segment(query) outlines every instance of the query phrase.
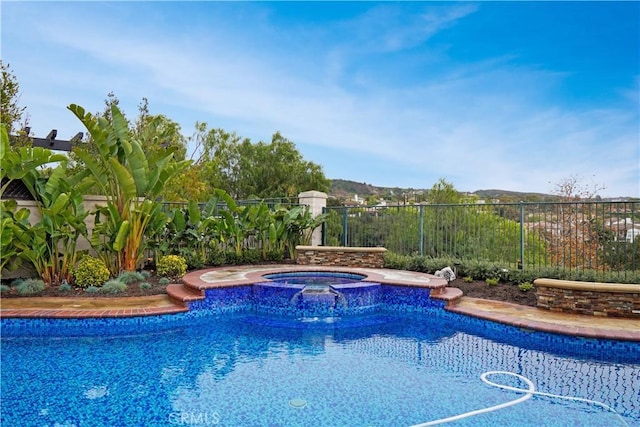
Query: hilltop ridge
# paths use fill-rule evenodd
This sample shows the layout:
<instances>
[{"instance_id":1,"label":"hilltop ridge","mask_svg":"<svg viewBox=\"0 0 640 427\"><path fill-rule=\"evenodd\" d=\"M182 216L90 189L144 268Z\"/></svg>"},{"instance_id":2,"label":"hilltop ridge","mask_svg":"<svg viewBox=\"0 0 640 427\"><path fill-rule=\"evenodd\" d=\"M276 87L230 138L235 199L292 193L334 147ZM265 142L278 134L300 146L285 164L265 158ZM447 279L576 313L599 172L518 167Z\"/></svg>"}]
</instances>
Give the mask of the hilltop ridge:
<instances>
[{"instance_id":1,"label":"hilltop ridge","mask_svg":"<svg viewBox=\"0 0 640 427\"><path fill-rule=\"evenodd\" d=\"M430 190L428 188L416 189L417 188L385 187L377 186L364 182L362 183L354 181L341 179L332 179L329 193L329 197L340 200L348 200L353 199L356 195L361 199L366 199L370 197L384 198L389 201L418 200ZM556 202L561 200L561 197L556 195L534 192L522 192L499 189L481 189L473 192L462 194L474 195L481 199L499 200L502 202ZM614 200L631 200L634 198L628 197L619 197Z\"/></svg>"}]
</instances>

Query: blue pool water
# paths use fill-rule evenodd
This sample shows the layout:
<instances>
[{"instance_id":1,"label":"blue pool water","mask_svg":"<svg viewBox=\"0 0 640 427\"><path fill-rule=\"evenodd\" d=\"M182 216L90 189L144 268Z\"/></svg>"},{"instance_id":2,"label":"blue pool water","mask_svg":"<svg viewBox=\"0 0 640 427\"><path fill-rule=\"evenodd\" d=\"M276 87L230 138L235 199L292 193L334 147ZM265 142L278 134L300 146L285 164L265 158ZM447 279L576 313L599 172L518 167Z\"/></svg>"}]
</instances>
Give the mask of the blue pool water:
<instances>
[{"instance_id":1,"label":"blue pool water","mask_svg":"<svg viewBox=\"0 0 640 427\"><path fill-rule=\"evenodd\" d=\"M617 413L589 403L535 396L517 405L446 424L453 426L640 426L640 343L601 341L535 333L450 313L434 306L417 311L384 310L346 318L299 318L262 314L247 310L218 314L180 314L159 319L42 321L47 337L35 337L26 320L3 319L1 358L2 426L172 426L176 425L265 426L408 426L436 420L517 399L523 394L491 387L479 379L485 371L511 371L530 379L537 391L603 402ZM527 389L523 381L505 374L492 376L492 381Z\"/></svg>"},{"instance_id":2,"label":"blue pool water","mask_svg":"<svg viewBox=\"0 0 640 427\"><path fill-rule=\"evenodd\" d=\"M283 285L306 285L310 286L319 285L325 286L340 285L355 283L363 280L366 276L359 274L351 273L329 272L288 272L284 273L267 274L263 276L264 278Z\"/></svg>"}]
</instances>

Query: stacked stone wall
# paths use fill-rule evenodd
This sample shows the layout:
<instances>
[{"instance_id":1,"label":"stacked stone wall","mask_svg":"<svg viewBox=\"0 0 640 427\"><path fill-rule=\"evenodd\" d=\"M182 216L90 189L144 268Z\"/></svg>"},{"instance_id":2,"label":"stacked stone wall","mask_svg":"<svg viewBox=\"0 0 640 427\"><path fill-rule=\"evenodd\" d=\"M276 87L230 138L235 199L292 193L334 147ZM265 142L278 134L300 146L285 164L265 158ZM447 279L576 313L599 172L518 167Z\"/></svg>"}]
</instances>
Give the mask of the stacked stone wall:
<instances>
[{"instance_id":1,"label":"stacked stone wall","mask_svg":"<svg viewBox=\"0 0 640 427\"><path fill-rule=\"evenodd\" d=\"M364 268L382 268L384 265L384 255L386 249L377 247L371 248L330 247L330 246L297 246L297 264L302 265L309 265Z\"/></svg>"},{"instance_id":2,"label":"stacked stone wall","mask_svg":"<svg viewBox=\"0 0 640 427\"><path fill-rule=\"evenodd\" d=\"M550 279L539 279L535 281L536 287L537 307L553 311L582 314L606 317L625 317L640 318L640 285L630 285L565 281L559 280L554 281Z\"/></svg>"}]
</instances>

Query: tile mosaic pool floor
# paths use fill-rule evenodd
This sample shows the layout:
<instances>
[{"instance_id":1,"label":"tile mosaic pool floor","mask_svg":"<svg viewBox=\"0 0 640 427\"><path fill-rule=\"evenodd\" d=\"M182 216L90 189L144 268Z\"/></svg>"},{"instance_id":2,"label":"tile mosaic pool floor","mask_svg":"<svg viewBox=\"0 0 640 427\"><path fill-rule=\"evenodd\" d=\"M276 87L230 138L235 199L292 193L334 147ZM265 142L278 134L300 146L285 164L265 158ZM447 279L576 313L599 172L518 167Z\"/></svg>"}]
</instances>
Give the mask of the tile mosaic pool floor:
<instances>
[{"instance_id":1,"label":"tile mosaic pool floor","mask_svg":"<svg viewBox=\"0 0 640 427\"><path fill-rule=\"evenodd\" d=\"M459 292L455 289L442 287L442 283L430 276L414 272L380 269L349 269L349 271L366 274L377 281L387 283L440 288L439 292L449 300L447 309L454 312L523 328L563 334L596 338L640 341L640 323L639 319L600 317L553 312L546 310L496 301L467 297L458 298ZM149 297L117 298L85 298L79 299L57 298L22 298L0 299L0 317L54 317L58 318L89 317L128 317L177 313L187 311L185 304L170 298L166 294ZM278 271L310 270L309 266L277 266L228 267L198 271L185 276L185 281L192 290L240 285L255 282L260 276ZM331 270L331 268L310 268L320 270Z\"/></svg>"}]
</instances>

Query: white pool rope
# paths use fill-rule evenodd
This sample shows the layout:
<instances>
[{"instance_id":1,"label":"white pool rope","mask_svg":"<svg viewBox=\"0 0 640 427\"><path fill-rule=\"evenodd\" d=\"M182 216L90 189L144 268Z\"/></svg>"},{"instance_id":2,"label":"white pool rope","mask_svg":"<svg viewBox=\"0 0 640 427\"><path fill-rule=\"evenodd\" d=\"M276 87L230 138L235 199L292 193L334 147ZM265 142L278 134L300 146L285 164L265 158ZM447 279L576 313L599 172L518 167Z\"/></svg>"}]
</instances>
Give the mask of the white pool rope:
<instances>
[{"instance_id":1,"label":"white pool rope","mask_svg":"<svg viewBox=\"0 0 640 427\"><path fill-rule=\"evenodd\" d=\"M412 427L424 427L447 423L474 416L494 411L518 404L523 402L535 395L574 401L584 402L598 406L614 413L623 425L628 427L627 423L621 415L609 406L601 402L577 397L566 396L536 391L533 382L524 376L512 372L504 371L487 371L480 375L481 380L488 385L502 389L516 392L525 393L525 395L517 399L500 404L468 412L454 416L431 421L410 426ZM496 383L488 379L488 376L498 374L510 375L516 377L528 385L528 389L524 389Z\"/></svg>"}]
</instances>

